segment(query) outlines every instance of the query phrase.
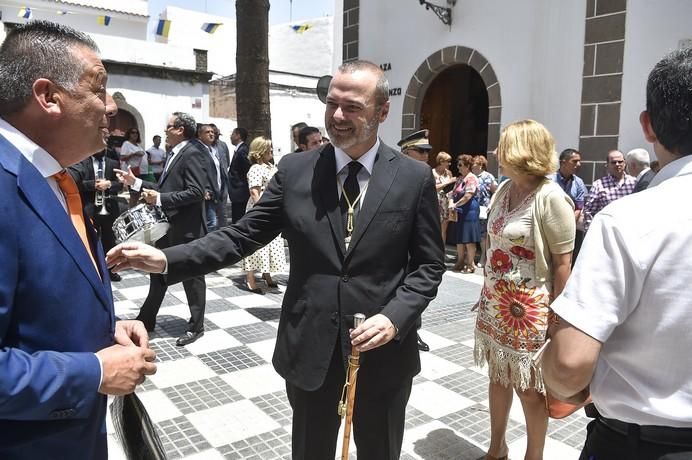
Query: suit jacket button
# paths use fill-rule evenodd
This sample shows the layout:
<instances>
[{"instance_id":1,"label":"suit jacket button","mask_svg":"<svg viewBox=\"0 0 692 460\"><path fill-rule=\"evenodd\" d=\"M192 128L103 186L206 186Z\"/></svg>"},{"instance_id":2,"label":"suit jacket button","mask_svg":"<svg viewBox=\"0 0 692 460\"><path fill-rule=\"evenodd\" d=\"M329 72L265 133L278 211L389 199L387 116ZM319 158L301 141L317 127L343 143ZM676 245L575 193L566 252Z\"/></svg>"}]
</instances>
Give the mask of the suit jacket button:
<instances>
[{"instance_id":1,"label":"suit jacket button","mask_svg":"<svg viewBox=\"0 0 692 460\"><path fill-rule=\"evenodd\" d=\"M338 322L339 314L335 312L331 315L331 320L335 325L339 323Z\"/></svg>"},{"instance_id":2,"label":"suit jacket button","mask_svg":"<svg viewBox=\"0 0 692 460\"><path fill-rule=\"evenodd\" d=\"M349 276L347 275L343 275L342 277L342 281L345 283L347 283L349 280Z\"/></svg>"}]
</instances>

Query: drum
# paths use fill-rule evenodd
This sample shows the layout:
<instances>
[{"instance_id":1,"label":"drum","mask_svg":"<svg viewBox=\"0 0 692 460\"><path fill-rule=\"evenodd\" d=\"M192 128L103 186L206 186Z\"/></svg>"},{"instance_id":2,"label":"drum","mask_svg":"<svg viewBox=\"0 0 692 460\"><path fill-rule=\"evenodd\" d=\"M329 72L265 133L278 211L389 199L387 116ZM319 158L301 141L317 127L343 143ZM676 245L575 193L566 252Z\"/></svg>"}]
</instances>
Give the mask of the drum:
<instances>
[{"instance_id":1,"label":"drum","mask_svg":"<svg viewBox=\"0 0 692 460\"><path fill-rule=\"evenodd\" d=\"M144 204L140 204L126 211L115 220L113 226L114 235L118 243L130 240L143 242L147 244L151 244L165 235L169 228L169 224L165 215L160 207Z\"/></svg>"}]
</instances>

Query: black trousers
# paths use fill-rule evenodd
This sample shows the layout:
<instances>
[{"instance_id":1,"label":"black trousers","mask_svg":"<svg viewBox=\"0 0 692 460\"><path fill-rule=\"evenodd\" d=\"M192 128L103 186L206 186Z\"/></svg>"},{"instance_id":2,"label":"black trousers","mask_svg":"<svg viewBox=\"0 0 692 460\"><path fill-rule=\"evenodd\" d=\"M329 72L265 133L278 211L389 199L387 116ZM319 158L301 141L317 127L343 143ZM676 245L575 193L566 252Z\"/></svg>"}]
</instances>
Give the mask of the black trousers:
<instances>
[{"instance_id":1,"label":"black trousers","mask_svg":"<svg viewBox=\"0 0 692 460\"><path fill-rule=\"evenodd\" d=\"M114 220L119 216L111 214L101 215L96 212L93 217L94 226L100 236L100 238L105 254L116 245L113 227Z\"/></svg>"},{"instance_id":2,"label":"black trousers","mask_svg":"<svg viewBox=\"0 0 692 460\"><path fill-rule=\"evenodd\" d=\"M188 331L195 332L201 332L204 328L204 318L206 299L206 284L204 275L192 278L182 282L191 316L189 322ZM164 275L158 274L150 274L150 286L148 294L141 308L137 319L142 321L148 330L153 330L156 322L156 317L160 308L168 287ZM156 247L161 249L169 246L168 236L165 236L156 242Z\"/></svg>"},{"instance_id":3,"label":"black trousers","mask_svg":"<svg viewBox=\"0 0 692 460\"><path fill-rule=\"evenodd\" d=\"M640 427L636 425L629 425L626 435L622 429L617 431L605 424L600 417L589 423L587 428L588 432L584 447L579 460L687 460L692 459L692 429L661 428L670 434L657 439L650 437L646 431L647 427Z\"/></svg>"},{"instance_id":4,"label":"black trousers","mask_svg":"<svg viewBox=\"0 0 692 460\"><path fill-rule=\"evenodd\" d=\"M340 354L341 346L337 343L324 384L316 391L305 391L288 382L286 383L287 395L293 411L292 438L292 460L322 460L335 458L337 444L342 445L337 438L341 420L337 412L337 408L346 374L345 365ZM359 460L399 460L403 439L406 406L411 392L412 377L405 381L395 382L373 382L358 378L354 408L353 427L352 434L357 447L357 456Z\"/></svg>"},{"instance_id":5,"label":"black trousers","mask_svg":"<svg viewBox=\"0 0 692 460\"><path fill-rule=\"evenodd\" d=\"M232 202L231 205L232 223L236 223L244 216L246 212L247 202L242 203L240 202Z\"/></svg>"}]
</instances>

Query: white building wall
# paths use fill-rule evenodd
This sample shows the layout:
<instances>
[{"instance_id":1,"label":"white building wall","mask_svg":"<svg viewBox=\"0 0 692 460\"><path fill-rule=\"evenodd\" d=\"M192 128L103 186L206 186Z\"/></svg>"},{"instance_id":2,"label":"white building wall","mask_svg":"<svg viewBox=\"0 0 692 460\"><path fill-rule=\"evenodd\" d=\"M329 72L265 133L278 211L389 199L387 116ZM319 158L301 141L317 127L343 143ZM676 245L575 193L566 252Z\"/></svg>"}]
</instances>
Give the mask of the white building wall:
<instances>
[{"instance_id":1,"label":"white building wall","mask_svg":"<svg viewBox=\"0 0 692 460\"><path fill-rule=\"evenodd\" d=\"M318 128L324 133L324 116L325 106L314 95L300 94L292 95L284 91L270 90L272 120L271 125L275 161L279 161L282 156L292 151L291 126L301 121Z\"/></svg>"},{"instance_id":2,"label":"white building wall","mask_svg":"<svg viewBox=\"0 0 692 460\"><path fill-rule=\"evenodd\" d=\"M172 112L179 111L189 113L199 122L210 121L208 115L209 111L208 90L206 85L198 84L192 85L187 83L136 76L109 75L109 93L120 92L125 98L126 102L139 111L144 121L144 126L139 127L147 148L155 134L163 136L168 117ZM199 97L202 101L201 108L192 108L193 103Z\"/></svg>"},{"instance_id":3,"label":"white building wall","mask_svg":"<svg viewBox=\"0 0 692 460\"><path fill-rule=\"evenodd\" d=\"M644 138L638 121L640 112L645 109L646 82L651 69L666 53L678 48L681 40L692 39L692 30L690 26L692 18L692 3L688 0L660 0L653 2L646 0L627 0L626 30L623 69L622 103L621 107L619 148L625 153L634 148L642 147L647 149L654 160L655 156L652 146Z\"/></svg>"},{"instance_id":4,"label":"white building wall","mask_svg":"<svg viewBox=\"0 0 692 460\"><path fill-rule=\"evenodd\" d=\"M447 46L464 46L474 49L486 58L495 71L501 88L502 108L501 121L503 125L522 118L534 118L546 124L558 139L558 145L578 145L585 7L585 0L558 3L547 0L524 0L520 2L501 0L470 0L458 2L453 11L453 24L450 31L435 15L416 2L400 2L396 0L383 0L376 2L360 2L360 57L378 63L391 63L392 68L387 74L391 87L402 87L402 96L392 96L392 108L389 118L381 128L381 135L387 143L395 143L400 139L403 95L415 70L428 56Z\"/></svg>"}]
</instances>

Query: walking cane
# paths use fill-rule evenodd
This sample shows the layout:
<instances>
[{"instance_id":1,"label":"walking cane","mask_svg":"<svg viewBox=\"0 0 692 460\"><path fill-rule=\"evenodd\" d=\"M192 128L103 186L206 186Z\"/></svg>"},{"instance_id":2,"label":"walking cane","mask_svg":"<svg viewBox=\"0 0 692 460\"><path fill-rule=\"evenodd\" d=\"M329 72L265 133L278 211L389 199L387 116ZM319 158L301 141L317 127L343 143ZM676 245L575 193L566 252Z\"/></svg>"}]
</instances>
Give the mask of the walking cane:
<instances>
[{"instance_id":1,"label":"walking cane","mask_svg":"<svg viewBox=\"0 0 692 460\"><path fill-rule=\"evenodd\" d=\"M344 384L340 401L338 407L338 413L342 419L345 415L345 422L342 449L342 460L348 460L349 456L349 447L354 407L355 395L357 379L357 374L360 366L359 361L360 352L353 346L352 351L348 358L348 370L345 384ZM354 314L354 328L359 327L365 320L365 315L361 313Z\"/></svg>"}]
</instances>

